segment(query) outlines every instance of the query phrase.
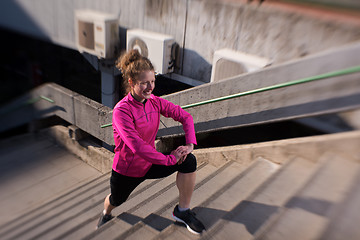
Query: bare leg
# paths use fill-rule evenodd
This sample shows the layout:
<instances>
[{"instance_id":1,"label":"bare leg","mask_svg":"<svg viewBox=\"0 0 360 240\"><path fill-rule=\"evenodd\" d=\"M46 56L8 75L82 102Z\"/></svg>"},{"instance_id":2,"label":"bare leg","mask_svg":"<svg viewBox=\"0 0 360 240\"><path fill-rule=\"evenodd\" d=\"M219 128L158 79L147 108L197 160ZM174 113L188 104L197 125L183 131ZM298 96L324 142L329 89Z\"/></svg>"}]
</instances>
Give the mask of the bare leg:
<instances>
[{"instance_id":1,"label":"bare leg","mask_svg":"<svg viewBox=\"0 0 360 240\"><path fill-rule=\"evenodd\" d=\"M116 207L112 205L111 206L109 199L110 195L111 194L107 195L104 202L104 206L105 212L107 215L111 214L111 211Z\"/></svg>"},{"instance_id":2,"label":"bare leg","mask_svg":"<svg viewBox=\"0 0 360 240\"><path fill-rule=\"evenodd\" d=\"M188 208L190 207L190 203L195 184L196 176L196 172L190 173L182 173L178 172L177 175L176 182L179 192L179 207L184 208Z\"/></svg>"}]
</instances>

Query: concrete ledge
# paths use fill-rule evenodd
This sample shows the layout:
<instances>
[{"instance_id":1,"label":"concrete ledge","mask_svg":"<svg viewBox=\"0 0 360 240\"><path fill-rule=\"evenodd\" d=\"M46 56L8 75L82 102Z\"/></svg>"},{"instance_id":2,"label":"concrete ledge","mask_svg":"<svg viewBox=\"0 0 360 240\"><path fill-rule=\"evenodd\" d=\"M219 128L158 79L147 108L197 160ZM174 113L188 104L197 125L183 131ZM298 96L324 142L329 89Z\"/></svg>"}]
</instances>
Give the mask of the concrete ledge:
<instances>
[{"instance_id":1,"label":"concrete ledge","mask_svg":"<svg viewBox=\"0 0 360 240\"><path fill-rule=\"evenodd\" d=\"M96 169L103 173L107 173L112 170L112 165L114 154L101 146L97 145L97 144L86 139L84 139L77 141L72 138L69 134L69 129L66 127L58 125L47 129L43 129L40 133L50 136L57 144L62 146L85 162Z\"/></svg>"},{"instance_id":2,"label":"concrete ledge","mask_svg":"<svg viewBox=\"0 0 360 240\"><path fill-rule=\"evenodd\" d=\"M112 127L105 128L101 128L101 125L111 123L112 119L112 109L105 106L79 94L54 83L48 83L42 85L0 109L0 132L25 124L34 120L56 115L57 116L70 123L75 125L82 130L103 141L110 145L114 145ZM45 96L55 102L53 103L43 100L36 101L32 104L25 104L28 100L37 98L40 96Z\"/></svg>"},{"instance_id":3,"label":"concrete ledge","mask_svg":"<svg viewBox=\"0 0 360 240\"><path fill-rule=\"evenodd\" d=\"M345 158L360 162L360 149L357 147L360 146L360 131L353 131L349 132L332 134L275 141L252 144L223 147L200 149L193 150L197 158L198 165L205 162L215 166L219 166L223 164L227 161L235 161L243 165L248 165L254 160L261 157L278 164L282 164L287 160L292 158L299 157L316 162L324 152L332 153ZM111 171L114 154L104 148L85 139L76 141L69 136L69 128L62 126L56 126L43 130L40 132L51 137L60 145L64 147L71 152L90 165L103 173Z\"/></svg>"},{"instance_id":4,"label":"concrete ledge","mask_svg":"<svg viewBox=\"0 0 360 240\"><path fill-rule=\"evenodd\" d=\"M216 129L222 129L295 119L350 110L359 108L360 91L359 84L360 72L347 75L332 77L318 81L295 85L231 99L212 103L185 109L193 116L196 132L204 132ZM285 83L296 80L345 69L360 65L360 55L355 53L360 52L360 41L353 44L275 66L263 69L259 71L234 77L220 82L201 85L184 91L165 96L163 97L177 105L184 106L190 104L248 91ZM167 137L183 133L181 126L172 119L161 117L167 128L160 125L158 137Z\"/></svg>"},{"instance_id":5,"label":"concrete ledge","mask_svg":"<svg viewBox=\"0 0 360 240\"><path fill-rule=\"evenodd\" d=\"M261 157L278 164L283 164L285 160L295 157L301 157L313 161L318 161L320 157L326 152L342 156L347 159L351 159L355 161L360 161L360 131L352 131L350 132L340 133L317 136L283 140L252 144L203 149L194 150L194 154L197 158L199 162L208 162L213 165L220 165L220 162L232 160L243 164L247 164L258 157Z\"/></svg>"}]
</instances>

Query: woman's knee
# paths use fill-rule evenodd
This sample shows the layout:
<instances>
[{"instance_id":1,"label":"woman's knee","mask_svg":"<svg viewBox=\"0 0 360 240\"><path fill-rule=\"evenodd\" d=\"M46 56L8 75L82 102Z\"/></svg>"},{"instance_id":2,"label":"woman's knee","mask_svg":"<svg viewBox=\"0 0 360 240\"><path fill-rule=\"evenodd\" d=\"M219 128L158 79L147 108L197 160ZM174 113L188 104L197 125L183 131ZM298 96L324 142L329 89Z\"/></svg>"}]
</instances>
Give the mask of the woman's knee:
<instances>
[{"instance_id":1,"label":"woman's knee","mask_svg":"<svg viewBox=\"0 0 360 240\"><path fill-rule=\"evenodd\" d=\"M197 168L197 162L196 157L192 154L190 153L185 160L180 166L179 172L186 173L188 173L195 172Z\"/></svg>"},{"instance_id":2,"label":"woman's knee","mask_svg":"<svg viewBox=\"0 0 360 240\"><path fill-rule=\"evenodd\" d=\"M115 197L111 194L109 197L109 201L110 203L113 207L117 207L119 206L127 200L120 197Z\"/></svg>"}]
</instances>

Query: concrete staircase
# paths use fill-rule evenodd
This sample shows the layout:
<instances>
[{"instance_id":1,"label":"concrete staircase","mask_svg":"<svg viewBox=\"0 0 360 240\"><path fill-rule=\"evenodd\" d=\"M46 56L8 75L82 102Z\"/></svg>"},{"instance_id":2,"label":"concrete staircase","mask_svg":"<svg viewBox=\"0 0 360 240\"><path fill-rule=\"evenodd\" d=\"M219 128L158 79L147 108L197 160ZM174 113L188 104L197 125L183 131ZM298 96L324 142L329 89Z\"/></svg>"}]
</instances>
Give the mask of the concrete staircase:
<instances>
[{"instance_id":1,"label":"concrete staircase","mask_svg":"<svg viewBox=\"0 0 360 240\"><path fill-rule=\"evenodd\" d=\"M193 209L208 229L203 235L199 236L189 233L183 225L174 223L171 217L172 210L177 203L178 192L175 183L175 175L162 179L145 181L133 192L128 201L113 211L114 219L99 229L95 230L99 215L103 208L103 199L109 192L109 174L104 174L81 185L37 208L30 209L20 217L0 226L0 239L219 239L360 239L360 232L358 225L360 218L360 209L358 205L360 197L360 131L352 132L232 147L196 150L195 154L199 162L196 185L192 201Z\"/></svg>"}]
</instances>

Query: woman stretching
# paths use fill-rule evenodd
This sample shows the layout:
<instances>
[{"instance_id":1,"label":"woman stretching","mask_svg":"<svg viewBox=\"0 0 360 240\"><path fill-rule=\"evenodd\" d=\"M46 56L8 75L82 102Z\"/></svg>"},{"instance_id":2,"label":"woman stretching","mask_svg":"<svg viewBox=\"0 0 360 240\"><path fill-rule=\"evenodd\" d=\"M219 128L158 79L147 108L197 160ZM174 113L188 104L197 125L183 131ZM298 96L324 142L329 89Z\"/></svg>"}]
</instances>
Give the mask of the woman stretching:
<instances>
[{"instance_id":1,"label":"woman stretching","mask_svg":"<svg viewBox=\"0 0 360 240\"><path fill-rule=\"evenodd\" d=\"M186 225L188 230L193 233L200 233L205 229L203 224L198 220L190 209L190 203L195 183L197 165L195 156L191 153L196 143L195 131L192 116L180 107L164 99L152 95L155 85L155 77L154 68L150 60L140 55L137 50L131 50L120 57L116 67L122 71L124 81L126 85L128 94L113 108L113 127L115 146L115 154L110 181L111 193L104 200L104 210L99 220L97 228L112 219L111 211L116 207L125 202L133 190L146 179L163 178L177 172L176 183L179 193L179 204L174 208L173 215L174 219ZM155 138L160 124L160 114L166 117L170 117L182 124L185 132L186 145L173 150L170 155L165 155L155 150Z\"/></svg>"}]
</instances>

